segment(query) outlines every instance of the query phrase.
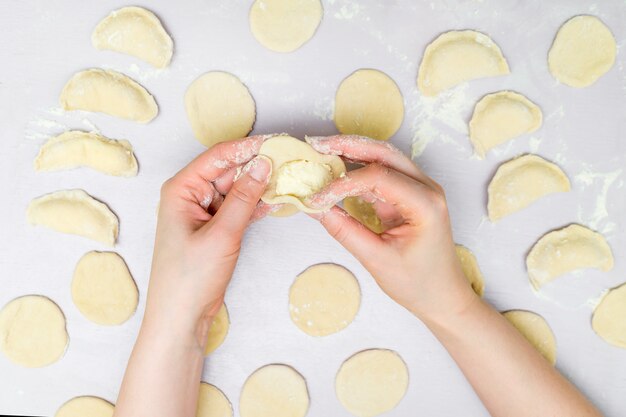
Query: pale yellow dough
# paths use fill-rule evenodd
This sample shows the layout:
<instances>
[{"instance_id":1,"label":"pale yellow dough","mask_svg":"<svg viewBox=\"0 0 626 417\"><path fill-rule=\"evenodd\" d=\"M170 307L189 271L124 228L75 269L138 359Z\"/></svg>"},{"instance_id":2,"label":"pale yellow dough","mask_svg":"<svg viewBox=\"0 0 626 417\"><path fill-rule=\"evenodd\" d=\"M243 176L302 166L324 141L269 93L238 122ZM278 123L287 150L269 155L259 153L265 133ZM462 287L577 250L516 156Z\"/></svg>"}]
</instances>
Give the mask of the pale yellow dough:
<instances>
[{"instance_id":1,"label":"pale yellow dough","mask_svg":"<svg viewBox=\"0 0 626 417\"><path fill-rule=\"evenodd\" d=\"M396 83L383 72L372 69L359 69L342 81L337 91L335 99L334 121L337 128L342 134L352 134L364 136L380 140L387 140L400 129L404 116L404 104L403 97Z\"/></svg>"},{"instance_id":2,"label":"pale yellow dough","mask_svg":"<svg viewBox=\"0 0 626 417\"><path fill-rule=\"evenodd\" d=\"M617 347L626 348L626 283L610 290L602 299L595 309L592 318L592 327L599 336L607 342Z\"/></svg>"},{"instance_id":3,"label":"pale yellow dough","mask_svg":"<svg viewBox=\"0 0 626 417\"><path fill-rule=\"evenodd\" d=\"M540 352L542 356L546 359L553 365L556 363L556 342L552 331L544 318L533 312L521 310L512 310L503 313L504 317Z\"/></svg>"},{"instance_id":4,"label":"pale yellow dough","mask_svg":"<svg viewBox=\"0 0 626 417\"><path fill-rule=\"evenodd\" d=\"M557 277L577 269L588 268L594 268L604 271L612 270L614 261L611 249L602 235L578 224L573 224L561 229L549 232L538 240L529 253L526 260L526 264L530 280L535 289L539 289L543 285Z\"/></svg>"},{"instance_id":5,"label":"pale yellow dough","mask_svg":"<svg viewBox=\"0 0 626 417\"><path fill-rule=\"evenodd\" d=\"M566 192L570 191L570 181L560 167L536 155L528 154L503 163L497 170L488 187L488 214L491 221L497 221L530 205L537 200L551 193Z\"/></svg>"},{"instance_id":6,"label":"pale yellow dough","mask_svg":"<svg viewBox=\"0 0 626 417\"><path fill-rule=\"evenodd\" d=\"M469 30L462 31L451 31L442 34L426 47L418 72L417 84L421 93L426 96L434 96L458 84L474 79L504 75L509 73L509 67L498 45L494 43L490 37L480 32Z\"/></svg>"},{"instance_id":7,"label":"pale yellow dough","mask_svg":"<svg viewBox=\"0 0 626 417\"><path fill-rule=\"evenodd\" d=\"M406 365L400 356L394 351L382 349L371 349L357 353L346 360L337 373L335 385L337 397L343 406L352 414L359 417L371 417L379 415L395 408L404 396L408 388L409 376Z\"/></svg>"},{"instance_id":8,"label":"pale yellow dough","mask_svg":"<svg viewBox=\"0 0 626 417\"><path fill-rule=\"evenodd\" d=\"M158 107L152 95L142 86L124 74L112 70L94 69L88 69L77 73L65 84L60 96L60 105L65 110L81 110L93 112L101 112L109 115L143 123L147 123L156 117L158 113Z\"/></svg>"},{"instance_id":9,"label":"pale yellow dough","mask_svg":"<svg viewBox=\"0 0 626 417\"><path fill-rule=\"evenodd\" d=\"M188 119L197 140L209 148L217 143L229 140L243 138L251 131L256 117L255 103L247 87L235 76L229 73L218 71L214 71L203 74L190 84L185 94L184 101Z\"/></svg>"},{"instance_id":10,"label":"pale yellow dough","mask_svg":"<svg viewBox=\"0 0 626 417\"><path fill-rule=\"evenodd\" d=\"M229 330L230 324L228 312L225 304L223 303L210 326L207 338L207 343L205 348L204 355L207 356L217 349L224 341Z\"/></svg>"},{"instance_id":11,"label":"pale yellow dough","mask_svg":"<svg viewBox=\"0 0 626 417\"><path fill-rule=\"evenodd\" d=\"M233 417L233 410L230 402L223 392L213 385L202 382L200 385L199 397L198 397L196 417Z\"/></svg>"},{"instance_id":12,"label":"pale yellow dough","mask_svg":"<svg viewBox=\"0 0 626 417\"><path fill-rule=\"evenodd\" d=\"M455 245L456 253L462 268L463 272L475 293L482 298L484 291L484 279L475 256L468 248L458 244Z\"/></svg>"},{"instance_id":13,"label":"pale yellow dough","mask_svg":"<svg viewBox=\"0 0 626 417\"><path fill-rule=\"evenodd\" d=\"M273 217L288 217L294 215L300 211L297 207L291 204L283 204L282 206L275 211L270 212L269 215Z\"/></svg>"},{"instance_id":14,"label":"pale yellow dough","mask_svg":"<svg viewBox=\"0 0 626 417\"><path fill-rule=\"evenodd\" d=\"M76 189L59 191L44 195L32 200L27 209L27 219L30 224L44 226L62 233L78 235L100 242L109 246L114 246L119 232L119 221L113 212L103 203L93 198L83 190Z\"/></svg>"},{"instance_id":15,"label":"pale yellow dough","mask_svg":"<svg viewBox=\"0 0 626 417\"><path fill-rule=\"evenodd\" d=\"M113 11L97 25L92 34L92 43L95 48L111 50L134 56L158 68L163 68L169 65L173 52L173 41L163 27L159 19L150 11L140 7L125 7Z\"/></svg>"},{"instance_id":16,"label":"pale yellow dough","mask_svg":"<svg viewBox=\"0 0 626 417\"><path fill-rule=\"evenodd\" d=\"M79 396L71 399L61 406L56 412L55 417L112 417L114 412L114 405L101 398L92 396Z\"/></svg>"},{"instance_id":17,"label":"pale yellow dough","mask_svg":"<svg viewBox=\"0 0 626 417\"><path fill-rule=\"evenodd\" d=\"M313 36L322 19L324 11L320 0L256 0L251 7L249 17L251 31L258 42L270 50L278 52L291 52L299 48Z\"/></svg>"},{"instance_id":18,"label":"pale yellow dough","mask_svg":"<svg viewBox=\"0 0 626 417\"><path fill-rule=\"evenodd\" d=\"M360 288L358 282L352 273L340 265L332 264L318 264L310 267L297 276L290 289L289 296L289 310L292 321L304 332L312 336L325 336L342 330L351 323L359 310L360 302Z\"/></svg>"},{"instance_id":19,"label":"pale yellow dough","mask_svg":"<svg viewBox=\"0 0 626 417\"><path fill-rule=\"evenodd\" d=\"M241 391L239 406L241 417L304 417L307 413L309 406L309 398L307 386L305 380L296 370L289 366L280 364L270 364L258 369L248 377Z\"/></svg>"},{"instance_id":20,"label":"pale yellow dough","mask_svg":"<svg viewBox=\"0 0 626 417\"><path fill-rule=\"evenodd\" d=\"M265 140L258 153L267 157L272 161L272 173L267 187L262 197L263 202L270 204L277 204L288 203L305 212L320 212L331 207L317 209L306 204L306 197L318 191L331 181L345 174L346 168L341 158L335 155L326 155L318 153L308 144L291 136L281 135ZM282 167L295 161L300 163L290 166L294 169L289 170L287 179L281 177L287 173ZM286 189L289 193L281 194L278 186L282 183L290 185ZM315 167L317 163L321 167ZM310 165L316 168L306 167ZM301 164L304 160L305 164Z\"/></svg>"},{"instance_id":21,"label":"pale yellow dough","mask_svg":"<svg viewBox=\"0 0 626 417\"><path fill-rule=\"evenodd\" d=\"M99 252L93 251L85 254L78 262L75 269L71 287L72 299L75 305L86 318L98 324L105 325L118 325L129 319L136 310L138 302L138 290L125 262L118 254L111 252Z\"/></svg>"},{"instance_id":22,"label":"pale yellow dough","mask_svg":"<svg viewBox=\"0 0 626 417\"><path fill-rule=\"evenodd\" d=\"M354 197L348 197L343 200L343 207L345 211L373 232L378 234L382 233L385 229L372 204L363 200L361 197L356 196Z\"/></svg>"},{"instance_id":23,"label":"pale yellow dough","mask_svg":"<svg viewBox=\"0 0 626 417\"><path fill-rule=\"evenodd\" d=\"M16 364L27 367L42 367L55 362L63 356L68 342L68 335L66 329L65 317L59 307L51 300L43 296L28 295L14 299L4 306L0 312L0 349L7 358Z\"/></svg>"},{"instance_id":24,"label":"pale yellow dough","mask_svg":"<svg viewBox=\"0 0 626 417\"><path fill-rule=\"evenodd\" d=\"M107 138L95 132L73 131L68 131L48 140L41 148L34 162L34 168L39 171L55 171L80 167L88 167L100 172L110 175L127 177L136 176L138 171L138 165L131 144L125 140L116 140Z\"/></svg>"},{"instance_id":25,"label":"pale yellow dough","mask_svg":"<svg viewBox=\"0 0 626 417\"><path fill-rule=\"evenodd\" d=\"M588 15L574 16L562 25L557 34L548 55L548 62L550 71L555 78L561 82L572 87L582 88L593 84L614 65L616 54L616 42L609 28L597 17Z\"/></svg>"},{"instance_id":26,"label":"pale yellow dough","mask_svg":"<svg viewBox=\"0 0 626 417\"><path fill-rule=\"evenodd\" d=\"M479 100L475 107L472 118L469 123L469 131L470 139L478 156L483 158L486 152L499 145L522 134L536 131L542 125L542 113L539 107L521 94L511 91L501 91L484 96Z\"/></svg>"}]
</instances>

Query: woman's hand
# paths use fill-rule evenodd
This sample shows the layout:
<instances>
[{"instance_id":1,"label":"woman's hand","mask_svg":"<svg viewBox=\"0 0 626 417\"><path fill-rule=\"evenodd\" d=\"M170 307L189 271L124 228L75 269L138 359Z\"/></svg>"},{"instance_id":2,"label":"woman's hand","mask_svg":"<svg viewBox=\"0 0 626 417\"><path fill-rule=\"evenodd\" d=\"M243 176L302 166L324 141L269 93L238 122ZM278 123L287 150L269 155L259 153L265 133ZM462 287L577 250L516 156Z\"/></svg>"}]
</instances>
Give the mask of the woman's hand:
<instances>
[{"instance_id":1,"label":"woman's hand","mask_svg":"<svg viewBox=\"0 0 626 417\"><path fill-rule=\"evenodd\" d=\"M336 180L323 190L311 198L311 204L323 206L338 202L349 196L359 196L373 205L386 230L380 235L373 233L337 206L326 212L314 215L335 239L345 247L368 269L384 292L397 302L422 319L438 320L462 310L477 298L463 274L455 252L444 192L438 184L421 172L411 160L390 144L361 137L340 136L306 138L318 152L338 155L351 162L369 164L362 168L348 172L346 176Z\"/></svg>"}]
</instances>

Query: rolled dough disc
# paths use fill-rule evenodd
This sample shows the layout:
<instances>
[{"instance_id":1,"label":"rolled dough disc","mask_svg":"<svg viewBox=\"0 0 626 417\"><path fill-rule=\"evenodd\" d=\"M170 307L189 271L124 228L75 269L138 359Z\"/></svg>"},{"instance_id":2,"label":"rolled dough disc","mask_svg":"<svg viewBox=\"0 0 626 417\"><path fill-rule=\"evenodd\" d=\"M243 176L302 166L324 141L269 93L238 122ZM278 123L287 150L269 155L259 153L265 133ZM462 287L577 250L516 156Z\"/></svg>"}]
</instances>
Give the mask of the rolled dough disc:
<instances>
[{"instance_id":1,"label":"rolled dough disc","mask_svg":"<svg viewBox=\"0 0 626 417\"><path fill-rule=\"evenodd\" d=\"M68 342L68 336L65 325L65 318L59 307L47 297L35 295L27 295L15 299L6 304L0 312L0 349L8 359L17 364L27 367L42 367L55 362L63 356Z\"/></svg>"},{"instance_id":2,"label":"rolled dough disc","mask_svg":"<svg viewBox=\"0 0 626 417\"><path fill-rule=\"evenodd\" d=\"M529 311L519 310L513 310L502 313L504 316L553 366L556 362L556 342L552 331L544 318L537 314Z\"/></svg>"},{"instance_id":3,"label":"rolled dough disc","mask_svg":"<svg viewBox=\"0 0 626 417\"><path fill-rule=\"evenodd\" d=\"M117 254L113 252L100 252L92 251L85 254L78 262L75 270L71 288L73 302L86 318L98 324L105 325L118 325L129 319L136 310L138 302L138 289L124 260Z\"/></svg>"},{"instance_id":4,"label":"rolled dough disc","mask_svg":"<svg viewBox=\"0 0 626 417\"><path fill-rule=\"evenodd\" d=\"M101 398L92 396L79 396L68 401L59 408L54 417L112 417L114 412L114 405Z\"/></svg>"},{"instance_id":5,"label":"rolled dough disc","mask_svg":"<svg viewBox=\"0 0 626 417\"><path fill-rule=\"evenodd\" d=\"M200 386L199 396L198 399L196 417L233 417L233 410L230 402L223 392L213 385L202 382Z\"/></svg>"},{"instance_id":6,"label":"rolled dough disc","mask_svg":"<svg viewBox=\"0 0 626 417\"><path fill-rule=\"evenodd\" d=\"M289 298L289 310L292 321L303 331L312 336L325 336L342 330L352 322L358 311L360 304L360 290L358 282L352 273L340 265L332 264L318 264L310 267L297 276L290 289Z\"/></svg>"},{"instance_id":7,"label":"rolled dough disc","mask_svg":"<svg viewBox=\"0 0 626 417\"><path fill-rule=\"evenodd\" d=\"M309 403L309 396L305 380L296 370L289 366L280 364L270 364L257 369L246 381L242 389L240 399L240 411L241 417L304 417L308 411Z\"/></svg>"},{"instance_id":8,"label":"rolled dough disc","mask_svg":"<svg viewBox=\"0 0 626 417\"><path fill-rule=\"evenodd\" d=\"M383 349L371 349L357 353L345 361L337 373L335 386L338 399L347 410L358 417L373 417L395 408L404 396L408 388L409 376L406 365L400 356L394 351Z\"/></svg>"},{"instance_id":9,"label":"rolled dough disc","mask_svg":"<svg viewBox=\"0 0 626 417\"><path fill-rule=\"evenodd\" d=\"M592 327L597 334L607 342L615 346L626 348L626 283L609 291L603 298L594 311L592 322Z\"/></svg>"},{"instance_id":10,"label":"rolled dough disc","mask_svg":"<svg viewBox=\"0 0 626 417\"><path fill-rule=\"evenodd\" d=\"M225 339L229 329L229 315L225 304L222 304L209 329L204 355L207 356L217 349L222 344Z\"/></svg>"}]
</instances>

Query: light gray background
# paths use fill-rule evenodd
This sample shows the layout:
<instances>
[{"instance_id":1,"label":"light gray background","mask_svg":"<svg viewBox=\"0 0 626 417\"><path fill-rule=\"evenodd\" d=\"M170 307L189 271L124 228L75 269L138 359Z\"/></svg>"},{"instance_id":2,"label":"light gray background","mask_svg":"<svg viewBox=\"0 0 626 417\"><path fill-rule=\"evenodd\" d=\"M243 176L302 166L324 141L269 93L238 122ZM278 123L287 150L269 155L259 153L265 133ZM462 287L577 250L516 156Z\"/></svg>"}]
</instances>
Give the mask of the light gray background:
<instances>
[{"instance_id":1,"label":"light gray background","mask_svg":"<svg viewBox=\"0 0 626 417\"><path fill-rule=\"evenodd\" d=\"M486 299L500 310L523 308L543 314L554 331L558 345L558 367L610 417L626 414L626 350L610 346L592 332L590 321L593 304L602 291L626 280L624 221L626 206L623 169L626 165L626 78L623 50L619 50L616 65L592 87L579 90L557 84L547 70L546 55L556 30L567 19L582 12L597 15L612 29L620 49L626 37L626 4L622 1L375 1L324 0L325 16L314 38L294 54L276 54L259 45L249 31L247 12L251 2L230 0L144 1L140 3L157 13L176 42L172 66L160 72L129 56L95 50L90 43L91 30L109 11L128 4L119 0L100 2L48 0L44 1L3 1L0 16L0 184L1 188L0 305L24 294L44 294L59 304L66 316L70 342L63 359L41 370L18 367L0 355L0 413L51 415L65 401L77 395L96 395L114 401L144 309L160 184L204 149L191 134L183 106L183 95L189 83L207 70L226 70L245 81L257 103L257 120L253 133L288 132L298 137L336 133L332 118L333 95L342 79L358 68L371 67L384 71L398 83L406 102L405 121L391 141L409 154L415 141L416 162L446 188L456 240L474 251L486 278ZM387 298L360 265L310 218L299 215L285 219L269 218L252 226L226 299L232 324L226 341L206 363L203 379L222 388L238 412L239 391L247 376L261 365L278 362L292 365L306 377L311 399L310 416L348 416L334 396L334 375L344 359L362 349L376 347L395 349L410 366L410 391L390 416L487 416L486 411L445 351L419 321ZM120 218L121 232L116 251L125 258L141 291L138 312L122 326L102 327L87 321L70 301L70 283L75 263L86 251L107 249L97 243L30 226L25 222L25 210L32 197L67 188L82 188L111 206ZM473 28L490 34L505 53L512 75L470 82L434 100L422 99L414 84L423 48L443 30ZM356 273L362 289L362 307L355 321L345 331L323 338L308 337L289 321L287 291L294 277L309 265L321 262L338 262ZM530 289L524 267L525 253L544 232L577 221L604 232L616 256L615 268L609 273L587 271L562 278L537 295ZM64 114L57 108L60 89L74 72L89 67L105 67L122 71L141 82L157 99L161 114L146 126L102 115L76 112ZM45 139L68 128L97 129L109 137L130 139L140 163L140 176L130 179L110 177L86 170L57 173L34 173L31 163ZM533 151L560 164L573 182L571 193L550 196L495 225L485 219L486 187L498 164L520 153ZM540 131L500 147L483 161L473 158L465 128L475 101L485 93L507 88L522 92L541 106L546 120Z\"/></svg>"}]
</instances>

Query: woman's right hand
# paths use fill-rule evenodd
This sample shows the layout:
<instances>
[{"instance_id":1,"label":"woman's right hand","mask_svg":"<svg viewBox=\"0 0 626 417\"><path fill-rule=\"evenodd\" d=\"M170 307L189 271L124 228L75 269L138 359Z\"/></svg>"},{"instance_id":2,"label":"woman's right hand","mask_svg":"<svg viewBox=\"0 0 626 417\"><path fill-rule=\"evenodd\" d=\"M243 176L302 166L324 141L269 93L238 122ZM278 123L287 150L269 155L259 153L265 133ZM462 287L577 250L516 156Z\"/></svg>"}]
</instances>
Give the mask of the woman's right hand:
<instances>
[{"instance_id":1,"label":"woman's right hand","mask_svg":"<svg viewBox=\"0 0 626 417\"><path fill-rule=\"evenodd\" d=\"M321 207L336 203L350 196L359 196L373 205L386 230L380 235L375 234L337 206L327 211L312 216L320 221L330 234L355 256L368 270L385 293L424 321L438 322L464 310L477 299L462 271L456 255L445 197L442 187L422 172L408 157L388 143L362 137L337 135L338 136L307 138L308 143L321 153L338 155L351 162L362 163L364 167L349 172L343 177L336 180L319 193L311 197L310 204Z\"/></svg>"}]
</instances>

